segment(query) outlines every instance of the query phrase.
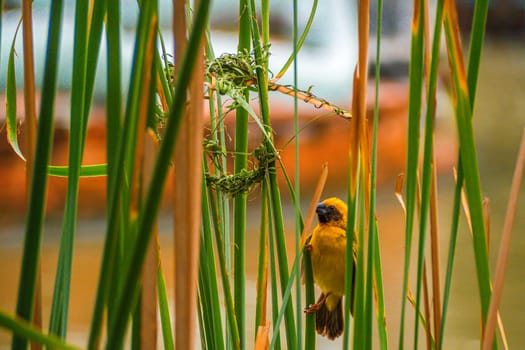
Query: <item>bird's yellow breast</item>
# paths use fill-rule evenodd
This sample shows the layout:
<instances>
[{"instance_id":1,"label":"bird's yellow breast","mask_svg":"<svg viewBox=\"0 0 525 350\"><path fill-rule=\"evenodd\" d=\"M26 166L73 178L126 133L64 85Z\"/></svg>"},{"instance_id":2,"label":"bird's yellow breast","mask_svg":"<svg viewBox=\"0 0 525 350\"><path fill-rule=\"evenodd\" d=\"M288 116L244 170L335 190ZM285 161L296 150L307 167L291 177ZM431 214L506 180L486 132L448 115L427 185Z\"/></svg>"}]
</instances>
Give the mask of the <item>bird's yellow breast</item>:
<instances>
[{"instance_id":1,"label":"bird's yellow breast","mask_svg":"<svg viewBox=\"0 0 525 350\"><path fill-rule=\"evenodd\" d=\"M312 248L311 253L312 265L314 281L321 289L324 294L329 294L340 299L344 294L345 261L346 251L346 232L342 228L332 225L324 224L317 226L314 230L310 243Z\"/></svg>"}]
</instances>

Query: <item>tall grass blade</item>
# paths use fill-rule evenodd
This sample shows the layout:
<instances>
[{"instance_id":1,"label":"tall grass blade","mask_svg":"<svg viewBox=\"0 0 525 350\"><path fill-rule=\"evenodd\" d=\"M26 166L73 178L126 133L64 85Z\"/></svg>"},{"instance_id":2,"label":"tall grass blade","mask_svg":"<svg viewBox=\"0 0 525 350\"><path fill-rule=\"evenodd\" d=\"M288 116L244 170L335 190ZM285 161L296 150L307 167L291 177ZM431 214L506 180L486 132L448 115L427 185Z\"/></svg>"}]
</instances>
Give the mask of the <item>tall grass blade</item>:
<instances>
[{"instance_id":1,"label":"tall grass blade","mask_svg":"<svg viewBox=\"0 0 525 350\"><path fill-rule=\"evenodd\" d=\"M295 216L295 246L296 254L299 255L302 248L300 246L302 227L300 200L300 187L299 138L300 140L299 129L298 100L297 90L294 94L294 123L294 133L295 137L294 148L294 168ZM298 27L298 5L297 0L293 0L293 36L292 40L293 44L293 81L294 89L298 90L298 39L297 35ZM297 282L296 285L296 309L298 349L302 349L302 334L303 330L302 323L302 290L300 281L301 279L301 272L299 268L295 277Z\"/></svg>"},{"instance_id":2,"label":"tall grass blade","mask_svg":"<svg viewBox=\"0 0 525 350\"><path fill-rule=\"evenodd\" d=\"M261 213L260 215L261 219L259 231L259 245L256 286L257 289L256 296L255 329L257 329L261 326L266 325L267 319L266 313L267 305L268 277L269 266L268 263L268 224L267 215L268 211L267 206L267 196L263 195L267 193L267 189L263 188L261 193L264 193L261 197ZM263 187L265 187L265 185L263 181Z\"/></svg>"},{"instance_id":3,"label":"tall grass blade","mask_svg":"<svg viewBox=\"0 0 525 350\"><path fill-rule=\"evenodd\" d=\"M235 311L240 339L240 348L246 348L246 310L245 306L246 302L246 286L244 277L246 273L246 203L247 199L246 194L240 194L234 198L233 211L234 249L233 247L234 301ZM235 152L234 173L237 174L246 169L248 165L247 159L248 143L248 111L244 108L237 108L236 113L235 136ZM250 13L248 12L249 0L239 0L238 52L243 52L250 51L251 36L250 29ZM245 90L243 94L239 99L243 99L247 103L249 103L249 91Z\"/></svg>"},{"instance_id":4,"label":"tall grass blade","mask_svg":"<svg viewBox=\"0 0 525 350\"><path fill-rule=\"evenodd\" d=\"M371 157L370 186L370 199L368 225L369 225L369 234L372 238L368 240L372 243L373 249L369 250L369 258L372 262L372 266L368 266L374 270L367 273L373 277L373 287L375 290L376 304L377 302L376 314L380 349L388 349L386 317L382 276L382 270L377 221L376 216L376 189L377 167L377 150L379 122L380 71L381 53L381 47L383 8L383 4L382 0L378 0L377 6L376 43L375 90L373 129ZM349 236L347 231L347 237Z\"/></svg>"},{"instance_id":5,"label":"tall grass blade","mask_svg":"<svg viewBox=\"0 0 525 350\"><path fill-rule=\"evenodd\" d=\"M122 292L117 299L117 314L108 337L107 348L112 349L120 345L124 334L126 321L130 311L132 296L136 289L137 277L140 273L145 254L145 248L151 237L151 230L160 205L161 194L164 187L170 161L175 143L180 127L186 99L186 91L196 63L194 59L199 49L206 24L210 2L205 0L200 2L196 10L193 25L177 80L174 97L165 131L165 136L161 145L151 181L143 209L139 215L137 239L134 246L129 264L125 272Z\"/></svg>"},{"instance_id":6,"label":"tall grass blade","mask_svg":"<svg viewBox=\"0 0 525 350\"><path fill-rule=\"evenodd\" d=\"M161 262L159 261L157 273L157 279L159 308L161 327L164 345L164 350L175 350L170 316L169 309L169 304L167 294L167 290L163 271ZM157 240L157 249L159 249L159 244Z\"/></svg>"},{"instance_id":7,"label":"tall grass blade","mask_svg":"<svg viewBox=\"0 0 525 350\"><path fill-rule=\"evenodd\" d=\"M46 54L42 94L42 101L39 116L38 134L35 155L34 171L32 176L30 200L26 224L22 262L18 291L18 295L16 311L18 316L26 320L30 320L32 315L34 302L36 282L45 207L45 197L47 185L47 169L53 137L53 121L54 101L56 90L56 83L62 12L62 0L52 2L50 12L49 33ZM27 340L14 335L12 345L13 349L25 348Z\"/></svg>"},{"instance_id":8,"label":"tall grass blade","mask_svg":"<svg viewBox=\"0 0 525 350\"><path fill-rule=\"evenodd\" d=\"M351 321L350 315L353 309L354 322L357 316L356 311L356 291L359 287L356 285L357 281L357 272L359 268L356 253L353 248L357 244L359 250L359 242L356 236L358 219L358 204L357 202L359 185L357 184L355 189L356 193L351 193L350 184L350 180L348 183L348 201L347 226L346 235L347 239L345 263L345 292L344 319L343 348L345 349L349 348L350 339ZM350 170L349 168L349 176L352 176ZM357 327L355 322L353 327Z\"/></svg>"},{"instance_id":9,"label":"tall grass blade","mask_svg":"<svg viewBox=\"0 0 525 350\"><path fill-rule=\"evenodd\" d=\"M443 1L439 0L436 5L436 12L434 24L434 31L431 52L431 60L428 68L430 72L428 80L427 103L425 118L425 138L423 168L422 203L420 220L421 220L420 231L423 226L423 217L426 217L425 198L429 194L430 225L432 266L431 264L432 273L434 336L436 340L439 338L441 319L440 271L439 254L439 241L437 223L438 219L437 206L438 201L437 194L437 183L436 174L435 157L433 150L434 124L435 120L436 100L437 76L439 65L441 36L443 17ZM428 190L426 186L430 187Z\"/></svg>"},{"instance_id":10,"label":"tall grass blade","mask_svg":"<svg viewBox=\"0 0 525 350\"><path fill-rule=\"evenodd\" d=\"M219 298L218 276L215 268L216 264L215 255L213 249L212 225L210 221L213 217L210 212L209 208L210 204L204 178L202 184L202 225L201 248L199 270L201 283L199 283L199 296L207 303L203 306L205 311L204 320L209 324L203 329L207 332L211 333L211 342L207 347L211 349L221 349L225 346L223 334L223 323L221 317L221 308Z\"/></svg>"},{"instance_id":11,"label":"tall grass blade","mask_svg":"<svg viewBox=\"0 0 525 350\"><path fill-rule=\"evenodd\" d=\"M504 280L507 264L514 220L518 203L520 188L525 166L525 129L524 129L519 150L514 173L510 192L510 196L508 204L498 256L493 285L493 292L489 308L482 345L482 350L489 350L493 342L494 335L497 319L499 306L502 296Z\"/></svg>"},{"instance_id":12,"label":"tall grass blade","mask_svg":"<svg viewBox=\"0 0 525 350\"><path fill-rule=\"evenodd\" d=\"M34 162L37 132L36 104L35 97L35 73L34 64L33 41L32 0L24 0L22 3L23 44L24 58L24 108L25 118L24 123L25 127L26 177L26 189L29 189L32 181L32 177L34 169ZM35 290L35 301L33 317L33 324L40 329L42 328L42 279L41 265L37 269L37 282ZM31 343L31 350L40 350L41 346L35 343ZM27 199L29 202L29 193L26 193ZM3 7L0 0L0 8L4 8Z\"/></svg>"},{"instance_id":13,"label":"tall grass blade","mask_svg":"<svg viewBox=\"0 0 525 350\"><path fill-rule=\"evenodd\" d=\"M313 273L311 265L311 257L309 251L303 251L304 274L305 288L305 305L310 305L315 303L315 292L313 280ZM306 314L305 325L304 348L306 350L315 350L316 346L315 340L316 336L315 319L315 314Z\"/></svg>"},{"instance_id":14,"label":"tall grass blade","mask_svg":"<svg viewBox=\"0 0 525 350\"><path fill-rule=\"evenodd\" d=\"M292 267L290 274L291 278L289 278L286 286L282 290L282 304L277 317L273 324L274 330L274 335L272 339L270 347L273 348L277 339L277 330L280 326L281 322L283 318L286 320L288 309L291 304L291 297L293 284L295 281L295 277L300 269L301 255L301 251L296 254ZM288 339L290 336L286 330L287 342L295 342L298 340L294 338Z\"/></svg>"},{"instance_id":15,"label":"tall grass blade","mask_svg":"<svg viewBox=\"0 0 525 350\"><path fill-rule=\"evenodd\" d=\"M80 166L78 175L81 177L104 177L108 175L108 164L97 164L93 165L84 165ZM61 177L69 177L69 166L56 166L48 165L48 175L52 176Z\"/></svg>"},{"instance_id":16,"label":"tall grass blade","mask_svg":"<svg viewBox=\"0 0 525 350\"><path fill-rule=\"evenodd\" d=\"M472 118L472 111L470 102L467 77L465 71L459 37L457 17L455 5L452 1L447 1L444 8L444 16L445 30L449 59L451 63L452 75L455 91L455 108L456 120L459 136L462 166L465 174L465 185L472 225L475 258L482 313L482 322L485 323L491 295L490 276L484 220L478 162L473 134Z\"/></svg>"},{"instance_id":17,"label":"tall grass blade","mask_svg":"<svg viewBox=\"0 0 525 350\"><path fill-rule=\"evenodd\" d=\"M159 237L159 233L158 224L154 224L153 231L154 238L150 241L144 265L144 271L142 275L142 290L140 304L140 316L141 320L140 341L140 349L157 349L157 344L158 323L157 320L157 304L162 305L158 300L158 272L160 268L159 249L158 245ZM151 178L153 164L157 151L155 142L153 138L152 132L144 132L145 136L144 143L143 170L141 184L142 195L144 195L145 189ZM152 74L156 73L156 66L152 65ZM155 85L155 78L150 80L150 84ZM151 87L152 92L156 90Z\"/></svg>"},{"instance_id":18,"label":"tall grass blade","mask_svg":"<svg viewBox=\"0 0 525 350\"><path fill-rule=\"evenodd\" d=\"M423 66L424 12L424 7L420 0L414 0L414 8L412 22L411 45L411 51L409 69L409 105L408 128L407 162L406 175L406 208L405 237L405 250L401 310L399 342L399 350L404 349L405 313L411 250L416 202L416 192L419 154L419 132L423 77ZM417 347L417 331L414 335L414 347ZM415 321L415 329L417 329L418 318L416 316ZM416 314L420 311L416 310Z\"/></svg>"},{"instance_id":19,"label":"tall grass blade","mask_svg":"<svg viewBox=\"0 0 525 350\"><path fill-rule=\"evenodd\" d=\"M269 245L270 277L271 297L272 301L271 305L272 313L273 335L270 344L270 349L281 350L281 343L280 328L276 326L279 313L278 282L276 259L277 256L275 246L275 241L273 217L271 214L273 211L270 191L266 193L268 200L268 209L269 227L268 225L269 233ZM265 179L265 187L269 189L269 179Z\"/></svg>"},{"instance_id":20,"label":"tall grass blade","mask_svg":"<svg viewBox=\"0 0 525 350\"><path fill-rule=\"evenodd\" d=\"M371 158L368 127L368 120L366 115L368 75L368 56L370 21L370 1L359 1L358 12L358 55L357 74L354 83L353 108L355 121L352 120L351 129L355 138L350 148L351 161L350 184L350 198L359 209L359 236L358 241L361 249L362 259L357 268L362 270L362 278L363 288L360 295L362 304L359 316L355 318L355 333L362 332L356 343L363 348L370 348L372 343L373 293L373 267L374 251L373 235L369 234L372 228L367 224L374 209L370 206L371 186ZM368 248L366 273L364 264L365 254L365 231L368 235ZM360 187L354 184L359 178L364 186L359 188L362 194L357 202L358 195L354 190ZM349 259L349 246L347 241L347 259ZM349 269L353 258L346 263ZM356 275L356 284L358 278Z\"/></svg>"},{"instance_id":21,"label":"tall grass blade","mask_svg":"<svg viewBox=\"0 0 525 350\"><path fill-rule=\"evenodd\" d=\"M468 72L467 77L470 103L471 107L475 105L475 101L479 71L479 67L484 38L485 27L488 9L488 0L481 0L475 2L474 15L472 25L468 64ZM447 265L447 277L444 294L442 319L438 347L441 348L444 337L445 317L447 313L451 276L454 258L455 244L459 217L461 190L463 185L464 175L461 152L458 156L458 164L456 185L452 216L453 216L450 242L449 257Z\"/></svg>"},{"instance_id":22,"label":"tall grass blade","mask_svg":"<svg viewBox=\"0 0 525 350\"><path fill-rule=\"evenodd\" d=\"M120 56L121 52L120 43L120 1L106 1L107 13L106 27L107 57L107 74L106 78L107 88L107 101L111 101L106 104L106 149L108 185L107 193L110 194L109 185L114 182L116 161L117 161L117 155L115 151L118 149L121 123L122 108L121 77L121 69Z\"/></svg>"},{"instance_id":23,"label":"tall grass blade","mask_svg":"<svg viewBox=\"0 0 525 350\"><path fill-rule=\"evenodd\" d=\"M21 159L26 160L19 146L18 141L17 115L16 86L15 61L14 59L15 53L14 47L19 26L18 26L13 39L9 55L7 69L6 92L6 123L7 139L13 150Z\"/></svg>"},{"instance_id":24,"label":"tall grass blade","mask_svg":"<svg viewBox=\"0 0 525 350\"><path fill-rule=\"evenodd\" d=\"M432 194L434 167L434 131L435 119L436 99L437 77L440 53L441 33L443 9L443 1L438 1L436 9L436 15L430 63L427 58L426 64L430 65L429 70L426 111L425 116L424 138L422 168L421 205L419 212L419 238L416 282L418 280L416 292L416 313L419 313L421 302L421 283L418 282L423 280L424 261L426 242L426 235L428 223L430 205L433 198ZM436 324L439 324L440 300L434 300L434 315ZM414 347L419 346L417 341L419 329L417 320L414 327L415 336L415 340ZM434 299L439 297L439 286L434 283L434 295ZM423 2L423 9L424 13L428 13L427 3ZM434 271L440 267L433 264L431 269ZM432 258L436 258L435 251L436 247L434 246Z\"/></svg>"},{"instance_id":25,"label":"tall grass blade","mask_svg":"<svg viewBox=\"0 0 525 350\"><path fill-rule=\"evenodd\" d=\"M365 242L364 224L365 220L364 217L365 213L364 210L359 210L356 215L357 229L357 239L359 243L357 249L355 286L354 309L354 323L353 348L358 349L367 349L366 338L366 320L365 307L366 301L365 268L365 254L363 244L360 242ZM363 192L361 183L362 179L358 178L356 185L356 191L354 195L354 199L356 202L356 206L362 206L364 203Z\"/></svg>"},{"instance_id":26,"label":"tall grass blade","mask_svg":"<svg viewBox=\"0 0 525 350\"><path fill-rule=\"evenodd\" d=\"M385 303L383 283L383 278L381 256L378 232L377 221L375 223L375 244L374 271L374 280L377 296L377 319L378 329L379 345L382 350L388 349L388 332Z\"/></svg>"},{"instance_id":27,"label":"tall grass blade","mask_svg":"<svg viewBox=\"0 0 525 350\"><path fill-rule=\"evenodd\" d=\"M223 292L226 308L225 313L226 313L228 333L231 339L231 343L234 349L240 349L240 338L237 321L235 315L233 294L231 289L228 271L228 264L224 239L225 235L223 234L225 227L221 225L221 220L219 217L220 209L218 204L214 197L209 189L208 199L210 206L213 220L216 246L219 262L219 268ZM205 171L207 171L206 164L204 161Z\"/></svg>"},{"instance_id":28,"label":"tall grass blade","mask_svg":"<svg viewBox=\"0 0 525 350\"><path fill-rule=\"evenodd\" d=\"M5 109L7 140L15 152L21 159L26 160L18 144L18 122L16 116L16 85L15 62L15 45L16 35L9 53L9 58L7 64L7 74L6 89Z\"/></svg>"},{"instance_id":29,"label":"tall grass blade","mask_svg":"<svg viewBox=\"0 0 525 350\"><path fill-rule=\"evenodd\" d=\"M66 336L69 306L71 274L78 206L79 172L84 145L83 131L84 123L84 95L86 72L86 56L88 17L88 0L76 2L73 69L71 86L69 156L68 181L60 247L49 326L49 332L57 335L62 338Z\"/></svg>"},{"instance_id":30,"label":"tall grass blade","mask_svg":"<svg viewBox=\"0 0 525 350\"><path fill-rule=\"evenodd\" d=\"M116 154L108 157L108 161L114 165L109 166L110 171L108 179L108 219L107 228L98 286L88 343L88 349L98 349L102 324L103 312L109 293L119 294L119 286L114 276L122 273L121 268L117 261L118 256L119 226L124 231L129 232L129 192L124 186L124 181L131 181L129 169L135 145L135 138L137 122L138 95L141 90L141 84L143 73L143 62L147 36L148 22L151 18L153 2L147 2L141 9L139 20L132 73L126 110L126 114L122 130L117 137L118 141L116 150L107 150ZM109 328L114 322L114 318L122 316L115 311L118 303L108 303L107 323ZM108 136L118 132L114 129L119 123L120 110L112 120L107 122L108 128ZM118 57L110 56L110 72L119 74L120 70L113 65L118 65ZM108 10L114 11L116 9L108 4Z\"/></svg>"},{"instance_id":31,"label":"tall grass blade","mask_svg":"<svg viewBox=\"0 0 525 350\"><path fill-rule=\"evenodd\" d=\"M211 235L208 222L208 231L201 234L201 245L200 250L198 296L199 300L198 302L201 310L200 314L201 343L205 349L224 349L224 341L222 335L222 323L220 317L221 312L218 297L218 289L213 271L214 263L213 259L214 257L213 251L207 248L213 248L210 241ZM203 201L203 207L207 204ZM208 232L209 237L205 237Z\"/></svg>"},{"instance_id":32,"label":"tall grass blade","mask_svg":"<svg viewBox=\"0 0 525 350\"><path fill-rule=\"evenodd\" d=\"M26 168L27 188L29 188L30 180L33 170L34 154L35 150L37 122L36 117L35 86L34 58L33 47L32 1L24 0L22 4L23 18L22 17L23 33L24 57L24 101L26 144L26 151L27 157ZM1 4L3 0L0 0L0 8L4 9ZM1 23L0 30L1 32ZM1 34L0 39L1 42Z\"/></svg>"},{"instance_id":33,"label":"tall grass blade","mask_svg":"<svg viewBox=\"0 0 525 350\"><path fill-rule=\"evenodd\" d=\"M460 208L462 187L462 183L457 182L455 186L453 204L450 236L449 241L448 253L443 296L443 303L441 315L442 315L437 345L437 349L441 349L443 344L445 327L449 301L452 278L452 274L454 265L456 245L458 232ZM461 165L458 169L457 181L464 176L458 173L463 171Z\"/></svg>"},{"instance_id":34,"label":"tall grass blade","mask_svg":"<svg viewBox=\"0 0 525 350\"><path fill-rule=\"evenodd\" d=\"M204 45L203 40L207 22L202 22L203 28L196 29L200 32L199 42L196 51L192 54L192 59L198 58L194 66L189 87L189 102L185 117L182 122L180 138L178 143L174 161L176 172L174 188L174 221L175 265L175 317L177 321L175 325L175 347L181 349L194 348L194 325L196 317L196 307L197 285L199 270L199 235L201 222L202 178L203 130L204 125L203 104L204 62ZM176 94L181 92L175 89ZM196 6L201 6L198 1ZM179 69L185 69L181 65ZM181 74L180 70L176 73Z\"/></svg>"},{"instance_id":35,"label":"tall grass blade","mask_svg":"<svg viewBox=\"0 0 525 350\"><path fill-rule=\"evenodd\" d=\"M289 279L288 264L284 235L284 225L283 220L282 207L277 179L276 172L270 171L268 175L270 183L270 190L275 228L276 241L281 289L283 297L283 304L286 309L285 314L285 323L287 344L288 348L297 349L297 335L295 323L294 312L292 303L285 304L284 300ZM255 0L249 0L246 7L249 17L252 42L256 65L256 72L257 76L259 101L261 116L265 131L265 134L270 134L271 127L270 122L270 112L268 98L268 72L264 67L268 67L267 57L263 55L258 25L255 13ZM276 150L271 139L267 138L264 143L267 153ZM275 160L269 163L270 168L275 168ZM274 333L276 326L274 323Z\"/></svg>"},{"instance_id":36,"label":"tall grass blade","mask_svg":"<svg viewBox=\"0 0 525 350\"><path fill-rule=\"evenodd\" d=\"M312 3L312 7L307 21L304 30L299 38L296 37L296 32L293 40L294 44L294 48L292 53L285 63L281 69L272 80L272 82L278 81L288 70L291 65L296 62L297 53L300 51L307 37L312 24L313 23L318 5L318 0L314 0ZM297 12L294 10L294 17ZM297 84L295 84L294 88L297 88ZM294 1L294 9L296 3ZM293 26L296 28L296 25Z\"/></svg>"},{"instance_id":37,"label":"tall grass blade","mask_svg":"<svg viewBox=\"0 0 525 350\"><path fill-rule=\"evenodd\" d=\"M37 329L27 321L15 316L11 316L0 310L0 327L11 331L18 336L27 340L31 340L37 344L41 344L53 349L72 350L79 350L79 348L66 343L61 339L55 336L42 333L43 332Z\"/></svg>"},{"instance_id":38,"label":"tall grass blade","mask_svg":"<svg viewBox=\"0 0 525 350\"><path fill-rule=\"evenodd\" d=\"M476 96L479 71L485 34L485 29L487 18L489 4L489 0L477 0L474 5L474 10L472 22L471 34L469 44L467 75L467 80L471 106L474 106L475 96Z\"/></svg>"}]
</instances>

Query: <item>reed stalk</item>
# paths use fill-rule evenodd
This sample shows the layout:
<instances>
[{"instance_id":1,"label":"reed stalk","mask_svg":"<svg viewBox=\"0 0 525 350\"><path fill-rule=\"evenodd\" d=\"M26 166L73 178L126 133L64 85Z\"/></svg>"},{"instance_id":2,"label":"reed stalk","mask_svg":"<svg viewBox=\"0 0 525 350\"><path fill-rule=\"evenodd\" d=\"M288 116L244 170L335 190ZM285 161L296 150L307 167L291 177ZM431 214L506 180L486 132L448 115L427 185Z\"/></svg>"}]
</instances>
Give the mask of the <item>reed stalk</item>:
<instances>
[{"instance_id":1,"label":"reed stalk","mask_svg":"<svg viewBox=\"0 0 525 350\"><path fill-rule=\"evenodd\" d=\"M53 2L50 9L49 32L44 73L42 99L38 121L37 139L34 158L35 160L31 179L30 198L25 233L23 253L18 292L16 312L19 317L26 320L32 319L36 289L43 224L44 218L47 183L47 165L49 161L53 134L54 99L56 91L56 80L60 35L60 26L62 14L62 1L58 0ZM26 348L27 339L18 336L13 336L12 349Z\"/></svg>"},{"instance_id":2,"label":"reed stalk","mask_svg":"<svg viewBox=\"0 0 525 350\"><path fill-rule=\"evenodd\" d=\"M39 119L36 115L31 1L22 1L24 52L24 91L26 144L23 154L17 143L15 55L15 36L7 64L6 99L7 135L14 152L26 160L28 207L15 317L0 311L0 326L13 333L12 349L49 347L63 349L77 348L64 340L68 337L70 295L81 176L106 176L107 224L100 273L87 345L87 349L158 348L157 332L161 331L165 349L194 349L199 338L203 349L246 349L255 341L255 349L316 349L315 315L303 316L303 306L316 302L309 251L304 250L328 173L325 164L305 221L302 214L301 133L316 122L300 123L299 100L349 122L348 214L343 347L389 349L380 235L385 224L376 215L380 111L382 0L377 3L374 119L367 117L368 63L370 1L357 1L358 61L353 80L352 113L298 85L301 63L298 59L320 4L314 0L301 33L302 2L292 1L292 49L282 68L272 77L269 67L272 46L270 1L239 0L237 52L229 57L247 59L249 77L233 92L224 91L225 81L211 73L210 64L217 61L212 48L213 38L208 17L210 1L173 1L174 60L167 52L159 25L157 1L139 1L132 69L125 98L121 90L125 73L122 61L120 1L86 0L76 2L70 110L69 158L67 166L50 165L54 114L62 25L62 0L52 1ZM465 187L464 206L472 236L481 311L483 349L496 348L495 328L499 321L503 342L507 344L498 314L524 157L523 144L517 163L493 287L489 266L490 221L487 205L483 202L474 131L473 116L488 4L487 0L476 1L469 44L468 61L464 61L455 0L437 0L432 38L429 26L431 14L428 0L414 0L410 49L406 181L404 197L401 180L395 190L405 212L404 233L405 245L398 348L420 347L419 332L424 328L427 349L443 349L456 254L464 254L456 249L461 193ZM434 145L442 29L446 40L459 145L457 181L454 194L446 272L441 282L439 219L440 190L438 186ZM48 176L67 177L67 190L57 270L48 333L41 331L40 280L40 256ZM107 45L106 164L82 164L103 31ZM170 315L169 298L161 262L157 220L164 187L172 167L174 171L173 224L175 275L174 315ZM249 334L249 298L247 278L247 245L250 240L248 198L260 205L254 334ZM284 146L274 143L270 91L293 97L293 136ZM259 170L257 183L232 193L212 181L239 178ZM293 209L295 254L288 251L285 228L288 195ZM236 117L232 150L228 141L226 97L231 98ZM293 141L294 173L289 177L279 153ZM255 151L248 144L249 134L259 133L261 144ZM413 333L406 315L406 300L414 307ZM279 80L292 67L293 85L285 85ZM205 125L203 97L208 98L209 124ZM411 262L412 245L417 236L417 259ZM288 188L281 194L280 175ZM249 117L258 130L249 132ZM262 154L267 164L259 165ZM256 98L260 108L252 107Z\"/></svg>"},{"instance_id":3,"label":"reed stalk","mask_svg":"<svg viewBox=\"0 0 525 350\"><path fill-rule=\"evenodd\" d=\"M485 332L482 341L482 350L489 350L493 342L499 306L501 302L505 274L507 266L509 252L511 240L513 223L515 217L521 183L525 167L525 130L524 130L520 145L510 192L510 197L504 223L503 231L499 250L497 263L493 285L493 292L488 312L487 319L485 326Z\"/></svg>"},{"instance_id":4,"label":"reed stalk","mask_svg":"<svg viewBox=\"0 0 525 350\"><path fill-rule=\"evenodd\" d=\"M31 184L34 167L34 155L36 143L37 122L36 115L35 84L33 41L32 2L28 0L24 0L22 4L23 43L24 53L24 94L25 128L26 146L25 150L26 166L26 188L29 189ZM41 267L39 263L37 274L33 320L33 324L38 328L42 328L42 293L41 288L42 276ZM35 350L42 349L40 345L35 343L31 343L31 349ZM29 193L27 193L28 206L30 198ZM0 8L4 8L1 3Z\"/></svg>"},{"instance_id":5,"label":"reed stalk","mask_svg":"<svg viewBox=\"0 0 525 350\"><path fill-rule=\"evenodd\" d=\"M196 59L189 87L189 105L184 119L181 126L181 134L177 144L175 159L174 216L175 269L175 303L176 307L175 316L175 348L188 349L194 348L195 337L193 331L196 318L196 302L198 273L199 242L201 202L201 185L203 110L202 97L202 89L204 76L203 59ZM182 21L180 29L176 31L176 53L183 52L187 55L188 47L185 43L185 31L182 27L186 21ZM199 44L191 56L199 58L204 56L203 32L196 39ZM177 12L177 18L182 19L186 12ZM184 5L173 7L180 11L184 9ZM175 90L176 95L183 92ZM184 69L182 64L178 69ZM201 2L206 5L206 1Z\"/></svg>"}]
</instances>

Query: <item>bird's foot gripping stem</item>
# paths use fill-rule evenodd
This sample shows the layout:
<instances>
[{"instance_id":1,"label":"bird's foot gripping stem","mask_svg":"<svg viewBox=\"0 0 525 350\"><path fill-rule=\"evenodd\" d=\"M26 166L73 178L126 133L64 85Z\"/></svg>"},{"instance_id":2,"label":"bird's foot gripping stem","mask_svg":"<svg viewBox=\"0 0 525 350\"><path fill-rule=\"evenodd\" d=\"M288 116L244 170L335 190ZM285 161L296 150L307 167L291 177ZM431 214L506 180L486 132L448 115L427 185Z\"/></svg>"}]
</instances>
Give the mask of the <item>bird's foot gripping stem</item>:
<instances>
[{"instance_id":1,"label":"bird's foot gripping stem","mask_svg":"<svg viewBox=\"0 0 525 350\"><path fill-rule=\"evenodd\" d=\"M310 304L309 307L304 309L304 313L308 314L312 314L317 312L325 303L328 296L329 296L329 292L328 294L322 294L317 302L313 304Z\"/></svg>"}]
</instances>

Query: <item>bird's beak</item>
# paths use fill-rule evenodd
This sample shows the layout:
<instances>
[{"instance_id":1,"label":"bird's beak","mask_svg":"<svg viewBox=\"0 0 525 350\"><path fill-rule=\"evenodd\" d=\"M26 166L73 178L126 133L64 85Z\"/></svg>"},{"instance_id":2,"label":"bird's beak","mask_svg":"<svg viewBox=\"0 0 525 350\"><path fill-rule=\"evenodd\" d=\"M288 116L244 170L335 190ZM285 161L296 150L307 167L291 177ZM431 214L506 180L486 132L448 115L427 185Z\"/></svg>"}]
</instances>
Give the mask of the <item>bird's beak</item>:
<instances>
[{"instance_id":1,"label":"bird's beak","mask_svg":"<svg viewBox=\"0 0 525 350\"><path fill-rule=\"evenodd\" d=\"M320 202L317 206L316 211L320 223L324 223L328 222L328 210L326 206L323 202Z\"/></svg>"}]
</instances>

